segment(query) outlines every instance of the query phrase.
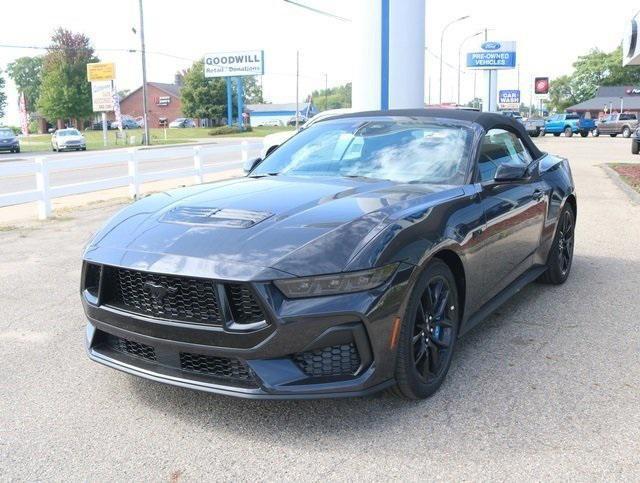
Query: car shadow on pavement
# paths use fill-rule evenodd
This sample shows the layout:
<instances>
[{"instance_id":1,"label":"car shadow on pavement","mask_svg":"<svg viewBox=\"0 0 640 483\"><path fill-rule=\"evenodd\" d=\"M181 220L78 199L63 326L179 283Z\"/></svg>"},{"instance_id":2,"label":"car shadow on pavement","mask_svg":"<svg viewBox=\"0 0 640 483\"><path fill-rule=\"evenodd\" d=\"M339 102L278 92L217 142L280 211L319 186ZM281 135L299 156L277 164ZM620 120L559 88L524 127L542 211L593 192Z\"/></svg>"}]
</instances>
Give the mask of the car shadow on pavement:
<instances>
[{"instance_id":1,"label":"car shadow on pavement","mask_svg":"<svg viewBox=\"0 0 640 483\"><path fill-rule=\"evenodd\" d=\"M610 263L610 259L575 256L571 279L561 286L551 286L534 283L525 288L483 323L459 341L447 380L436 394L426 401L411 401L399 399L387 393L364 398L278 401L263 401L240 399L194 391L127 376L128 385L145 404L163 414L167 413L197 427L230 433L241 432L245 438L249 432L259 439L265 434L308 438L314 435L339 434L345 431L382 433L402 420L417 418L423 423L434 414L438 415L433 425L459 418L473 420L475 411L489 403L497 392L516 402L530 398L541 378L534 368L550 361L545 351L559 337L576 338L578 320L564 326L558 324L558 309L573 310L581 305L601 264Z\"/></svg>"}]
</instances>

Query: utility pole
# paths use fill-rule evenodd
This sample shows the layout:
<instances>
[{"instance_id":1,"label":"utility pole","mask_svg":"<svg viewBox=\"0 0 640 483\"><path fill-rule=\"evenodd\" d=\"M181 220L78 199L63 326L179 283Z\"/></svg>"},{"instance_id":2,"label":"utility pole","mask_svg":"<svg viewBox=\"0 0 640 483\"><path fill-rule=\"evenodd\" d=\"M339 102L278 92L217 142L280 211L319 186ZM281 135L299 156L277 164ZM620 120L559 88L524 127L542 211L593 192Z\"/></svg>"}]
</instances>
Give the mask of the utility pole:
<instances>
[{"instance_id":1,"label":"utility pole","mask_svg":"<svg viewBox=\"0 0 640 483\"><path fill-rule=\"evenodd\" d=\"M295 126L296 130L298 129L299 125L299 50L297 50L296 53L296 105L295 122Z\"/></svg>"},{"instance_id":2,"label":"utility pole","mask_svg":"<svg viewBox=\"0 0 640 483\"><path fill-rule=\"evenodd\" d=\"M146 58L144 35L143 12L143 0L139 0L140 28L141 51L142 69L142 78L143 108L144 136L144 145L150 145L149 128L147 114L147 101Z\"/></svg>"}]
</instances>

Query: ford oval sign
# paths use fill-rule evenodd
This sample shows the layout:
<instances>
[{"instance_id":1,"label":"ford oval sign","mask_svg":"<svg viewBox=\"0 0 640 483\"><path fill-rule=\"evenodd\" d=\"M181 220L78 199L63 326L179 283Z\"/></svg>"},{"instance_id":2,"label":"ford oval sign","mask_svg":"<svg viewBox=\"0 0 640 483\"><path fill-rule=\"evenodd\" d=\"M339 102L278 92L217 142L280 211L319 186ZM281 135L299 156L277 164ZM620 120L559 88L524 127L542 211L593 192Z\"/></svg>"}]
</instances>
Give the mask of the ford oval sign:
<instances>
[{"instance_id":1,"label":"ford oval sign","mask_svg":"<svg viewBox=\"0 0 640 483\"><path fill-rule=\"evenodd\" d=\"M497 42L494 42L490 41L488 42L484 42L480 47L484 50L498 50L501 48L501 44Z\"/></svg>"}]
</instances>

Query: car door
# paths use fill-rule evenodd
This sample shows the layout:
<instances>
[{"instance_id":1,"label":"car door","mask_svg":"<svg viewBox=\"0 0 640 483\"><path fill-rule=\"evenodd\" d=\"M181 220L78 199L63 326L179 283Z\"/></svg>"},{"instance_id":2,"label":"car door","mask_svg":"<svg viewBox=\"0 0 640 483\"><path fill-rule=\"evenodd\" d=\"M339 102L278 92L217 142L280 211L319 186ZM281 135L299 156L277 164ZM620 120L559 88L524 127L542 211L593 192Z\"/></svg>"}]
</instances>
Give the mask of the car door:
<instances>
[{"instance_id":1,"label":"car door","mask_svg":"<svg viewBox=\"0 0 640 483\"><path fill-rule=\"evenodd\" d=\"M600 133L607 134L611 134L616 132L616 127L617 115L612 114L612 115L607 116L602 124L602 129L599 128Z\"/></svg>"},{"instance_id":2,"label":"car door","mask_svg":"<svg viewBox=\"0 0 640 483\"><path fill-rule=\"evenodd\" d=\"M480 250L484 253L483 258L485 294L484 301L491 299L531 266L534 254L539 247L546 213L547 200L545 184L539 177L537 164L516 133L499 129L492 129L487 132L480 147L476 173L476 185L480 191L481 203L485 218L485 224L480 235ZM528 168L526 177L510 181L496 181L494 178L499 167L504 163L519 164Z\"/></svg>"}]
</instances>

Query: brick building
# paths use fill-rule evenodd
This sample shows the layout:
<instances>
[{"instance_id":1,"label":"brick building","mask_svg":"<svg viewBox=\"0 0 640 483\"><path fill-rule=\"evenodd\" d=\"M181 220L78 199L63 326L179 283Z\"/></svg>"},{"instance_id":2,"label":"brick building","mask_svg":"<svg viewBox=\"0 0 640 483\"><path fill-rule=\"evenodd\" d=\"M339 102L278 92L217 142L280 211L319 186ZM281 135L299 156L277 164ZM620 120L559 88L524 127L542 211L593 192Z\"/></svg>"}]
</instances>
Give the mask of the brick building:
<instances>
[{"instance_id":1,"label":"brick building","mask_svg":"<svg viewBox=\"0 0 640 483\"><path fill-rule=\"evenodd\" d=\"M175 84L170 84L154 82L147 82L147 115L150 128L160 127L160 119L165 118L169 123L177 118L184 117L182 113L182 106L180 92L182 86ZM120 107L122 115L126 115L136 119L142 117L143 104L142 87L141 86L127 95L120 103ZM113 112L109 115L113 118Z\"/></svg>"}]
</instances>

